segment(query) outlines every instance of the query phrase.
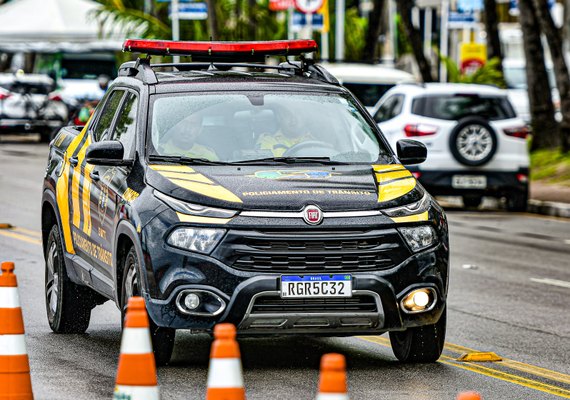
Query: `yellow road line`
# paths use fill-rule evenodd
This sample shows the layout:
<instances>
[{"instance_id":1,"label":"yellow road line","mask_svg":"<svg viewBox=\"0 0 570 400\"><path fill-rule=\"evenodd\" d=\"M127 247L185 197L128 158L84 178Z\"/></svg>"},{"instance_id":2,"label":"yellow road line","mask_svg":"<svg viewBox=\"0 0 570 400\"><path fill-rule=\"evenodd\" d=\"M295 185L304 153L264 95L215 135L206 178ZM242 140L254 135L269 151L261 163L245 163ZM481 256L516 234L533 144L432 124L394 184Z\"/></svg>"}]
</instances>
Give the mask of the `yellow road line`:
<instances>
[{"instance_id":1,"label":"yellow road line","mask_svg":"<svg viewBox=\"0 0 570 400\"><path fill-rule=\"evenodd\" d=\"M467 362L458 362L453 358L448 356L442 355L439 361L441 363L477 373L490 377L551 394L561 397L570 399L570 390L544 383L531 379L507 373L477 364ZM511 360L505 360L507 361L491 363L508 367L527 373L532 374L563 383L568 383L568 375L518 362ZM359 337L360 339L381 345L385 347L391 347L389 339L381 337ZM469 351L476 351L465 347L446 342L445 348L456 352L460 349L460 352Z\"/></svg>"},{"instance_id":2,"label":"yellow road line","mask_svg":"<svg viewBox=\"0 0 570 400\"><path fill-rule=\"evenodd\" d=\"M0 230L0 235L23 241L34 244L41 245L42 243L41 239L35 238L31 238L31 237L16 233L8 231L2 230Z\"/></svg>"},{"instance_id":3,"label":"yellow road line","mask_svg":"<svg viewBox=\"0 0 570 400\"><path fill-rule=\"evenodd\" d=\"M41 232L20 227L12 227L14 228L10 229L11 231L20 232L27 235L36 237L41 238Z\"/></svg>"}]
</instances>

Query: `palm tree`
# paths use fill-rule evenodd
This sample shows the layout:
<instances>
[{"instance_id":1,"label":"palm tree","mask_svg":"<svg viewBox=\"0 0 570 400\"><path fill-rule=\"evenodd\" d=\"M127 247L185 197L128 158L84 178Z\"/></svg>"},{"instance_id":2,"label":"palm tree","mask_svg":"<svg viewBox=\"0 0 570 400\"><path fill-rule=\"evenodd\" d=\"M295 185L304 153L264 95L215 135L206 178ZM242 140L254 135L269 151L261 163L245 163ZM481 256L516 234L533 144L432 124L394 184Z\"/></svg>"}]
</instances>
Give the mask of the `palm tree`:
<instances>
[{"instance_id":1,"label":"palm tree","mask_svg":"<svg viewBox=\"0 0 570 400\"><path fill-rule=\"evenodd\" d=\"M552 101L551 89L547 83L548 77L545 65L544 51L541 39L540 27L532 0L519 0L520 21L523 35L526 64L527 87L532 121L533 134L532 149L557 147L560 142L558 132L558 126L554 117L554 107Z\"/></svg>"},{"instance_id":2,"label":"palm tree","mask_svg":"<svg viewBox=\"0 0 570 400\"><path fill-rule=\"evenodd\" d=\"M431 71L431 66L429 61L425 55L423 49L423 43L421 33L414 25L412 21L412 9L414 5L414 0L398 0L396 3L398 12L400 15L407 35L410 43L423 80L425 82L433 82L433 77Z\"/></svg>"},{"instance_id":3,"label":"palm tree","mask_svg":"<svg viewBox=\"0 0 570 400\"><path fill-rule=\"evenodd\" d=\"M363 51L363 57L364 61L375 62L378 56L378 39L382 30L385 4L385 0L373 0L374 8L369 17L368 25L366 35L365 43Z\"/></svg>"},{"instance_id":4,"label":"palm tree","mask_svg":"<svg viewBox=\"0 0 570 400\"><path fill-rule=\"evenodd\" d=\"M562 120L560 124L560 136L563 153L570 151L570 77L566 62L564 55L562 35L560 29L556 27L550 13L547 0L533 0L536 13L542 31L546 37L552 57L555 74L556 83L560 96L561 101L560 108L561 108Z\"/></svg>"}]
</instances>

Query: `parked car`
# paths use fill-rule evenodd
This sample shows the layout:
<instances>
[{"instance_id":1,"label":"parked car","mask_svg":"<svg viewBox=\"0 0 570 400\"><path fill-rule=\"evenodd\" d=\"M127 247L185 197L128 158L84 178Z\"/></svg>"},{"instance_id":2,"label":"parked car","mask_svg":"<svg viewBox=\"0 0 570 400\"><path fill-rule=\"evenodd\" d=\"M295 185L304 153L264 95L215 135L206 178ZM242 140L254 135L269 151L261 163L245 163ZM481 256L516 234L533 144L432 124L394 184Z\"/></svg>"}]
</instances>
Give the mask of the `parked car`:
<instances>
[{"instance_id":1,"label":"parked car","mask_svg":"<svg viewBox=\"0 0 570 400\"><path fill-rule=\"evenodd\" d=\"M65 126L51 144L42 199L42 233L46 261L45 280L46 312L51 329L60 333L82 333L88 328L92 307L112 299L123 313L131 295L143 296L150 319L153 348L158 364L169 362L177 329L211 333L218 322L232 322L240 335L261 336L288 335L348 336L389 334L396 358L408 362L432 362L438 359L444 346L449 268L448 228L445 213L404 165L419 164L426 158L426 146L413 140L400 141L395 154L368 113L324 68L309 61L264 65L266 55L299 55L317 49L313 40L234 43L127 40L124 50L156 54L191 55L195 63L178 64L173 72L164 65L151 65L147 57L124 64L84 130Z\"/></svg>"},{"instance_id":2,"label":"parked car","mask_svg":"<svg viewBox=\"0 0 570 400\"><path fill-rule=\"evenodd\" d=\"M67 107L63 102L60 94L55 91L55 82L49 76L36 74L21 74L0 74L0 133L39 133L42 141L48 142L52 132L62 127L67 119L68 115Z\"/></svg>"},{"instance_id":3,"label":"parked car","mask_svg":"<svg viewBox=\"0 0 570 400\"><path fill-rule=\"evenodd\" d=\"M394 68L380 65L348 63L322 64L332 75L336 77L341 84L352 92L359 101L370 111L382 96L391 88L400 83L418 83L417 79L410 73Z\"/></svg>"},{"instance_id":4,"label":"parked car","mask_svg":"<svg viewBox=\"0 0 570 400\"><path fill-rule=\"evenodd\" d=\"M479 85L434 83L422 85L400 85L390 90L378 103L373 112L374 119L393 147L401 139L412 138L425 144L428 149L427 161L420 166L411 167L422 184L432 195L461 195L467 208L480 206L483 196L506 197L508 210L521 211L526 210L528 195L529 161L526 139L529 131L525 122L516 115L505 90Z\"/></svg>"}]
</instances>

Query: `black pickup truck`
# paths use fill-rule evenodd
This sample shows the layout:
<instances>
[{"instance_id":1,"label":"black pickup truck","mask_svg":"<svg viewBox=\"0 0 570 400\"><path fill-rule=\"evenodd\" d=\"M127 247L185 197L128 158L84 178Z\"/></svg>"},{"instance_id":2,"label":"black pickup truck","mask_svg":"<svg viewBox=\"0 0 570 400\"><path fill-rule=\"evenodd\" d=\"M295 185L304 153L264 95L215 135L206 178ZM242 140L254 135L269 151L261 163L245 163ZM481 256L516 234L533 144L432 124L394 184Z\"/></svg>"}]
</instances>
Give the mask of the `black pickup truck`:
<instances>
[{"instance_id":1,"label":"black pickup truck","mask_svg":"<svg viewBox=\"0 0 570 400\"><path fill-rule=\"evenodd\" d=\"M158 365L169 362L177 328L210 333L217 322L234 322L240 335L260 336L289 334L335 336L390 334L395 355L402 361L431 362L438 359L444 345L449 262L447 221L441 208L403 165L419 163L426 159L426 147L410 140L399 141L396 156L364 107L323 68L302 55L315 50L314 41L250 42L175 42L126 40L125 51L191 55L193 63L152 65L148 57L125 63L86 127L64 127L51 143L42 201L42 227L46 266L46 301L49 323L54 332L75 333L87 330L92 308L110 299L123 311L130 295L143 295L150 316L153 346ZM272 65L262 63L265 56L299 56L301 60Z\"/></svg>"}]
</instances>

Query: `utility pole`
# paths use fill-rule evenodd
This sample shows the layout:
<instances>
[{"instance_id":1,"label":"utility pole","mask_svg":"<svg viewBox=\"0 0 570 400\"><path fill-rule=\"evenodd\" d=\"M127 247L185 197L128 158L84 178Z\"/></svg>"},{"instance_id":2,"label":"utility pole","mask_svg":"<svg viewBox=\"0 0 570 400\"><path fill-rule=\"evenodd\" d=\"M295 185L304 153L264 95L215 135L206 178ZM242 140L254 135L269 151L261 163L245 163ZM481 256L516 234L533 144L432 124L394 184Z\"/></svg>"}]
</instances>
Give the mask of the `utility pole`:
<instances>
[{"instance_id":1,"label":"utility pole","mask_svg":"<svg viewBox=\"0 0 570 400\"><path fill-rule=\"evenodd\" d=\"M179 0L172 0L171 7L172 32L172 37L173 41L179 41L180 39L179 14L178 16L179 6ZM173 56L173 63L180 63L180 56Z\"/></svg>"},{"instance_id":2,"label":"utility pole","mask_svg":"<svg viewBox=\"0 0 570 400\"><path fill-rule=\"evenodd\" d=\"M344 61L344 51L345 43L344 39L345 17L345 0L336 0L336 21L335 32L336 36L335 45L335 59L337 62Z\"/></svg>"}]
</instances>

